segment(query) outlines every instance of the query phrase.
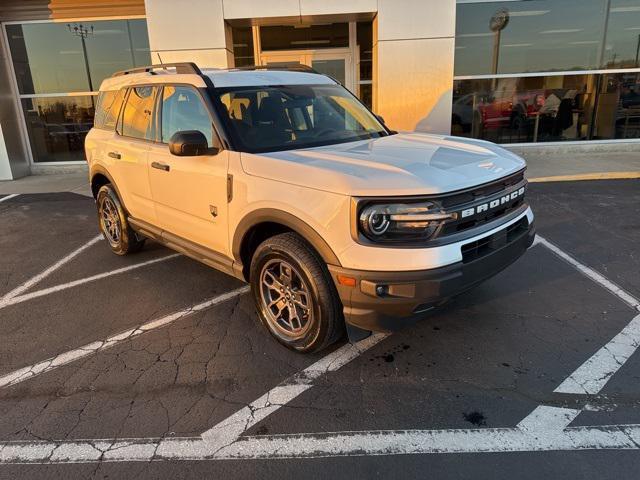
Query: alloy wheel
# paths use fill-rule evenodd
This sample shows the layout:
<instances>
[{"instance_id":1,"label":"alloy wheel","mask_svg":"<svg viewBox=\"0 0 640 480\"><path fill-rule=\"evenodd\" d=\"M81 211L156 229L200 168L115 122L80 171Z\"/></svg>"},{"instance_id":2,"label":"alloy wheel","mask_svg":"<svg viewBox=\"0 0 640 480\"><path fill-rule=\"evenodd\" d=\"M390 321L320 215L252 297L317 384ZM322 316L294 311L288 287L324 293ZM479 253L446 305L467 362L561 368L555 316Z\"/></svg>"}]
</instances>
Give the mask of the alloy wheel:
<instances>
[{"instance_id":1,"label":"alloy wheel","mask_svg":"<svg viewBox=\"0 0 640 480\"><path fill-rule=\"evenodd\" d=\"M263 265L260 276L260 293L267 319L273 330L278 334L290 339L300 338L304 335L312 324L313 314L313 302L309 287L298 270L287 261L279 259L272 259Z\"/></svg>"}]
</instances>

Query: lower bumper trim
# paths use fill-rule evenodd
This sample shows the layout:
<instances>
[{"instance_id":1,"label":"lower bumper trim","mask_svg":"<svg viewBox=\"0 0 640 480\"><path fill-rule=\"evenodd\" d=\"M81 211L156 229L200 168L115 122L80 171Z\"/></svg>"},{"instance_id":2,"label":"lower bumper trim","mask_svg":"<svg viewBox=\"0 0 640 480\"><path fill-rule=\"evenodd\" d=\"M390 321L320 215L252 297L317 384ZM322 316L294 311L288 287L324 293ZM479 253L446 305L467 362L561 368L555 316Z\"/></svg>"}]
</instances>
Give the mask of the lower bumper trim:
<instances>
[{"instance_id":1,"label":"lower bumper trim","mask_svg":"<svg viewBox=\"0 0 640 480\"><path fill-rule=\"evenodd\" d=\"M330 265L329 269L344 307L344 313L346 322L359 328L376 331L392 331L414 323L422 318L437 306L493 276L520 258L533 243L535 236L535 226L533 223L509 234L508 241L502 240L486 247L481 256L443 267L428 270L399 272L383 272L352 270ZM337 280L337 275L345 275L356 279L356 287L348 287L340 284Z\"/></svg>"}]
</instances>

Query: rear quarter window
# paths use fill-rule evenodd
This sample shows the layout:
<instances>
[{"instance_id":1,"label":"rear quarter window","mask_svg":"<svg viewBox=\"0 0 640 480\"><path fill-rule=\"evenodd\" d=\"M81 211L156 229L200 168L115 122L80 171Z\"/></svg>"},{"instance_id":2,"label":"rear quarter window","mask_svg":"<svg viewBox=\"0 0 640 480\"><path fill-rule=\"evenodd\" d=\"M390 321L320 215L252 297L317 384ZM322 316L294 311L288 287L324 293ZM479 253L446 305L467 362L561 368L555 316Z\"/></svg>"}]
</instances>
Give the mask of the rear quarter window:
<instances>
[{"instance_id":1,"label":"rear quarter window","mask_svg":"<svg viewBox=\"0 0 640 480\"><path fill-rule=\"evenodd\" d=\"M104 91L99 94L97 102L94 120L94 127L111 130L114 130L116 125L117 121L123 102L125 90L124 89L116 91Z\"/></svg>"}]
</instances>

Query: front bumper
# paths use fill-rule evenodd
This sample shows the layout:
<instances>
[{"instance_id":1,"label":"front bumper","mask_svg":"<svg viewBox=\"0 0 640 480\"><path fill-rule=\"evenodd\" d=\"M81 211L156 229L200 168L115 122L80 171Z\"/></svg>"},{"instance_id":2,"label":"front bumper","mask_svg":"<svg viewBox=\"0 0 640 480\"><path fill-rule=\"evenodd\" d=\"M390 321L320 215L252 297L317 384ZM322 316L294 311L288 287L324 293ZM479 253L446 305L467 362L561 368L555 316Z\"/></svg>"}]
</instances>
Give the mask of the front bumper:
<instances>
[{"instance_id":1,"label":"front bumper","mask_svg":"<svg viewBox=\"0 0 640 480\"><path fill-rule=\"evenodd\" d=\"M460 245L464 253L463 261L433 269L416 271L380 272L346 269L330 265L329 269L344 307L345 322L362 329L377 331L392 331L412 323L424 317L426 313L448 299L465 291L493 276L520 258L532 244L535 237L535 224L528 222L526 215L518 226L503 229L494 234L477 241ZM338 283L338 275L355 278L356 282L355 288Z\"/></svg>"}]
</instances>

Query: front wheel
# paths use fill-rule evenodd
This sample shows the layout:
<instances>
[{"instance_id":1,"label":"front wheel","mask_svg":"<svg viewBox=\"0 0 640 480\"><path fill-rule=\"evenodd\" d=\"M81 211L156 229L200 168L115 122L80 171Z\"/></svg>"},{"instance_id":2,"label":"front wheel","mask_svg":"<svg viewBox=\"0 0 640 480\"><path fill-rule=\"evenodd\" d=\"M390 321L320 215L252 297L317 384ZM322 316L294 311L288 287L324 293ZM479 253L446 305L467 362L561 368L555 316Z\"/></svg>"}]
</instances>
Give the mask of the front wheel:
<instances>
[{"instance_id":1,"label":"front wheel","mask_svg":"<svg viewBox=\"0 0 640 480\"><path fill-rule=\"evenodd\" d=\"M118 255L124 255L138 251L144 246L144 238L139 239L128 223L126 214L118 197L113 187L109 184L101 187L96 198L96 202L98 213L98 218L101 231L113 252Z\"/></svg>"},{"instance_id":2,"label":"front wheel","mask_svg":"<svg viewBox=\"0 0 640 480\"><path fill-rule=\"evenodd\" d=\"M257 249L251 261L250 279L253 295L261 322L278 341L291 349L301 352L319 351L337 340L344 331L344 322L340 300L326 266L320 257L301 237L294 233L285 233L266 239Z\"/></svg>"}]
</instances>

